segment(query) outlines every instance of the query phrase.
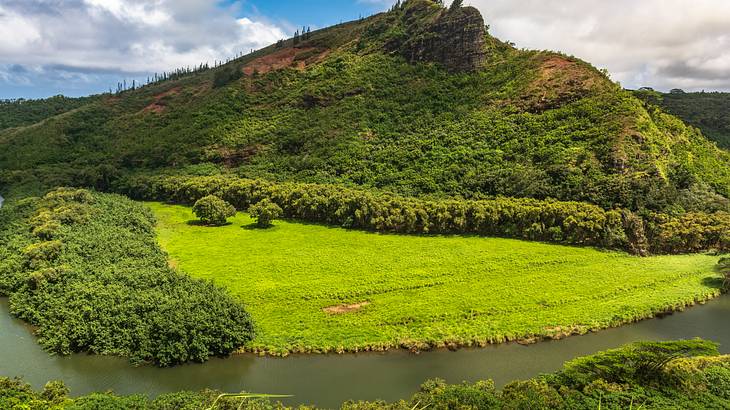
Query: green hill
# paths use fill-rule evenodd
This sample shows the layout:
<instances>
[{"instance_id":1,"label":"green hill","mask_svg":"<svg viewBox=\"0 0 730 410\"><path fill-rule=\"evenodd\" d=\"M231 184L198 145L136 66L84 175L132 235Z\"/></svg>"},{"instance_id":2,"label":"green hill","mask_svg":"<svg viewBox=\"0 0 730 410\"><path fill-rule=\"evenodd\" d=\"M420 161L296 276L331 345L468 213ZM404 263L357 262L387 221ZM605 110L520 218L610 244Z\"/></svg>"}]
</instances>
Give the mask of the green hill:
<instances>
[{"instance_id":1,"label":"green hill","mask_svg":"<svg viewBox=\"0 0 730 410\"><path fill-rule=\"evenodd\" d=\"M23 99L11 100L0 100L0 130L10 128L30 125L88 104L99 97L95 96L78 98L71 98L60 95L49 98L37 100L27 100Z\"/></svg>"},{"instance_id":2,"label":"green hill","mask_svg":"<svg viewBox=\"0 0 730 410\"><path fill-rule=\"evenodd\" d=\"M730 93L712 92L688 93L676 91L671 93L660 93L647 90L640 90L635 93L640 98L646 101L659 106L668 112L680 118L689 124L698 128L710 139L716 142L721 148L730 149Z\"/></svg>"},{"instance_id":3,"label":"green hill","mask_svg":"<svg viewBox=\"0 0 730 410\"><path fill-rule=\"evenodd\" d=\"M708 198L726 208L730 191L730 156L685 123L623 90L590 65L575 58L551 52L519 50L489 35L479 12L472 8L448 10L430 0L408 0L392 11L290 39L218 67L95 100L83 107L26 127L0 131L0 186L10 187L39 180L42 185L82 184L106 190L131 173L226 174L270 180L343 184L390 191L408 196L483 198L496 195L583 201L610 208L667 210L681 204L683 210L704 210Z\"/></svg>"}]
</instances>

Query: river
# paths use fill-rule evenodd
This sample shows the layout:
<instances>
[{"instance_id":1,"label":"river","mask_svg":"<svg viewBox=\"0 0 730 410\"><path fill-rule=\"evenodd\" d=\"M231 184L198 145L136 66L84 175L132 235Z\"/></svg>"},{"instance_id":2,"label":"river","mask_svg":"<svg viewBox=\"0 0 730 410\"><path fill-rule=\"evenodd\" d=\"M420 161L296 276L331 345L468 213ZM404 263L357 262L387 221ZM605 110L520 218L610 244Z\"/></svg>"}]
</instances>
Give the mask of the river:
<instances>
[{"instance_id":1,"label":"river","mask_svg":"<svg viewBox=\"0 0 730 410\"><path fill-rule=\"evenodd\" d=\"M295 356L282 359L244 355L212 360L202 365L188 365L167 369L160 369L149 366L133 367L125 359L81 354L64 357L51 356L44 352L36 342L29 327L9 315L7 298L0 301L0 375L21 377L39 389L50 379L64 380L74 395L110 390L120 394L142 393L152 396L167 392L212 388L232 392L244 390L261 393L292 394L295 398L286 400L287 404L308 403L326 407L335 407L349 399L365 400L384 399L390 401L410 397L422 382L430 378L442 378L453 383L493 378L499 387L514 379L523 379L559 369L566 360L640 340L668 340L700 337L721 343L723 353L730 353L730 295L674 315L596 333L527 346L508 344L479 349L427 352L417 355L402 351L344 355L317 355Z\"/></svg>"},{"instance_id":2,"label":"river","mask_svg":"<svg viewBox=\"0 0 730 410\"><path fill-rule=\"evenodd\" d=\"M294 398L285 400L286 404L314 404L324 407L336 407L346 400L396 400L410 397L424 380L439 377L453 383L492 378L499 387L515 379L524 379L559 369L565 361L635 341L687 339L697 337L720 342L723 353L730 353L730 296L723 296L717 300L670 316L591 334L527 346L508 344L478 349L464 349L454 352L442 350L415 355L404 351L341 355L308 355L276 358L239 355L224 359L213 359L206 363L161 369L149 366L132 367L126 359L79 354L66 357L52 356L43 351L37 343L30 327L9 315L8 299L0 297L0 376L22 377L38 389L50 380L63 380L75 395L111 390L119 394L145 394L152 396L175 391L211 388L229 392L247 391L261 393L291 394ZM4 199L0 195L0 208Z\"/></svg>"}]
</instances>

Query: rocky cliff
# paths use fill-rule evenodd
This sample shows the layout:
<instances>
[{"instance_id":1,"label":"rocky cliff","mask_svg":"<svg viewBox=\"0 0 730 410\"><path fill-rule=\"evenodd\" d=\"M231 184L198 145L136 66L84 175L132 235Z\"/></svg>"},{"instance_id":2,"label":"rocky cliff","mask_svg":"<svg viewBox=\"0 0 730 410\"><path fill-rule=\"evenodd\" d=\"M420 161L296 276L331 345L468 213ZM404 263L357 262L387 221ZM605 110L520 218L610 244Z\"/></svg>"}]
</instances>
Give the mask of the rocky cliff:
<instances>
[{"instance_id":1,"label":"rocky cliff","mask_svg":"<svg viewBox=\"0 0 730 410\"><path fill-rule=\"evenodd\" d=\"M486 60L485 39L487 34L483 17L477 9L472 7L465 7L453 10L442 10L436 19L424 27L420 27L420 32L410 35L410 41L405 43L401 49L402 54L411 62L435 62L443 65L452 72L473 71L483 66Z\"/></svg>"}]
</instances>

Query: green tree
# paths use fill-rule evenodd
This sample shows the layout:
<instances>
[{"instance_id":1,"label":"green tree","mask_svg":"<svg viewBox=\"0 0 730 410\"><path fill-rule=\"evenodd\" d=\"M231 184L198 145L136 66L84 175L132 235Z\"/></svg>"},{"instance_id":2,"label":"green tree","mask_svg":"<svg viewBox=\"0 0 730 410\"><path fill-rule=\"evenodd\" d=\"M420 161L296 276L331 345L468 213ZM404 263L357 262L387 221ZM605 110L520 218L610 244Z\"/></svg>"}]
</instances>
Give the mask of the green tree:
<instances>
[{"instance_id":1,"label":"green tree","mask_svg":"<svg viewBox=\"0 0 730 410\"><path fill-rule=\"evenodd\" d=\"M272 221L280 217L283 211L277 204L267 199L265 199L249 207L249 211L250 215L257 220L256 225L263 228L269 227L272 225Z\"/></svg>"},{"instance_id":2,"label":"green tree","mask_svg":"<svg viewBox=\"0 0 730 410\"><path fill-rule=\"evenodd\" d=\"M52 403L60 403L64 401L67 397L70 391L69 390L62 381L50 381L45 385L41 394L42 398Z\"/></svg>"},{"instance_id":3,"label":"green tree","mask_svg":"<svg viewBox=\"0 0 730 410\"><path fill-rule=\"evenodd\" d=\"M226 223L228 218L235 216L236 210L234 206L214 195L209 195L202 198L195 203L193 209L194 214L199 218L202 223L209 225L222 225Z\"/></svg>"}]
</instances>

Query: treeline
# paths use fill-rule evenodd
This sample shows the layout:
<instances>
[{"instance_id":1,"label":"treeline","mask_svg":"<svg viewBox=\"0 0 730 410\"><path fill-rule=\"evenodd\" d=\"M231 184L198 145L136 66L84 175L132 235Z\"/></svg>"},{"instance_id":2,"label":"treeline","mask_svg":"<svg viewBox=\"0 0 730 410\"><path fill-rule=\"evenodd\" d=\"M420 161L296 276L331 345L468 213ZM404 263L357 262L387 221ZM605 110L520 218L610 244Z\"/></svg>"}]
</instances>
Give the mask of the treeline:
<instances>
[{"instance_id":1,"label":"treeline","mask_svg":"<svg viewBox=\"0 0 730 410\"><path fill-rule=\"evenodd\" d=\"M488 410L523 409L589 410L660 409L725 409L730 407L730 357L719 355L716 344L700 340L654 343L638 343L574 360L565 364L561 371L527 380L515 381L498 390L490 379L470 384L451 385L441 380L426 381L412 398L395 402L348 402L339 407L343 410L483 409ZM151 400L143 396L118 396L111 393L97 393L75 398L69 398L69 391L62 382L49 382L40 392L18 379L0 378L0 408L112 409L163 410L171 409L184 410L214 409L219 410L286 410L290 407L245 394L224 396L214 391L170 393ZM300 406L301 410L317 408Z\"/></svg>"},{"instance_id":2,"label":"treeline","mask_svg":"<svg viewBox=\"0 0 730 410\"><path fill-rule=\"evenodd\" d=\"M203 177L177 176L136 176L125 179L116 189L134 198L192 204L200 198L212 194L224 199L242 210L264 199L269 199L282 208L285 217L352 228L386 232L421 234L475 234L626 250L636 254L661 253L682 253L706 250L730 250L730 214L722 212L712 214L694 213L675 217L666 215L652 214L644 218L625 209L607 210L587 203L498 197L486 200L430 200L321 184L279 183L221 176Z\"/></svg>"},{"instance_id":3,"label":"treeline","mask_svg":"<svg viewBox=\"0 0 730 410\"><path fill-rule=\"evenodd\" d=\"M57 189L40 198L30 198L11 202L0 209L0 295L9 296L12 314L36 327L39 343L48 351L62 355L81 352L129 357L134 363L151 362L162 367L188 362L202 362L213 356L226 356L253 338L252 323L248 313L222 289L210 283L179 274L168 266L166 256L157 243L154 229L155 219L147 208L119 195L97 194L85 190Z\"/></svg>"}]
</instances>

